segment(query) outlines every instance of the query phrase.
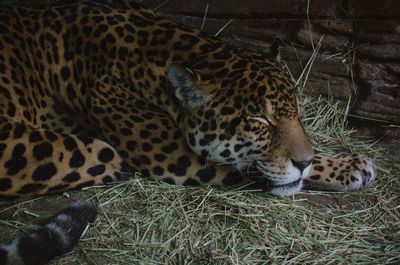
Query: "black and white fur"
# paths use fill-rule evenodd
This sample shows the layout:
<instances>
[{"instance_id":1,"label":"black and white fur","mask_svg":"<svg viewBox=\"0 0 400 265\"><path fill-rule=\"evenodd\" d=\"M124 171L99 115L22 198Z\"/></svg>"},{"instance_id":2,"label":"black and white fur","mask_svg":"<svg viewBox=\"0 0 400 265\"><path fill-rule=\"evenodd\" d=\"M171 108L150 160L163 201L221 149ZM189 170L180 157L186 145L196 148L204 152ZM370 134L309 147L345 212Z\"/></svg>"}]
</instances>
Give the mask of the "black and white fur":
<instances>
[{"instance_id":1,"label":"black and white fur","mask_svg":"<svg viewBox=\"0 0 400 265\"><path fill-rule=\"evenodd\" d=\"M77 244L88 224L94 222L97 214L96 209L90 204L82 202L76 202L55 215L41 228L29 235L16 239L10 243L0 244L0 265L38 265L47 264L51 259L69 252Z\"/></svg>"}]
</instances>

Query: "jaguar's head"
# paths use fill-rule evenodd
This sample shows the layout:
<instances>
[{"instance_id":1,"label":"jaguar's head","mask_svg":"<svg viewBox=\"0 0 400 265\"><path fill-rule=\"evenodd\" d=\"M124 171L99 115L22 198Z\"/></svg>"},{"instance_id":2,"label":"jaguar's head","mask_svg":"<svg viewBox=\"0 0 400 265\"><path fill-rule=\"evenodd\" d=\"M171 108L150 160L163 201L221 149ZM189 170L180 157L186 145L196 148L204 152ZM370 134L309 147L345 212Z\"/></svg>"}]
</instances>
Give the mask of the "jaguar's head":
<instances>
[{"instance_id":1,"label":"jaguar's head","mask_svg":"<svg viewBox=\"0 0 400 265\"><path fill-rule=\"evenodd\" d=\"M208 159L221 164L230 164L245 174L265 183L273 195L290 195L301 189L303 179L308 173L314 155L312 145L304 130L300 117L299 108L294 85L283 71L276 69L267 71L249 61L242 70L237 72L236 76L228 76L210 81L201 81L201 73L176 65L171 65L168 69L168 77L175 90L175 96L184 105L185 112L182 126L189 146L196 153Z\"/></svg>"}]
</instances>

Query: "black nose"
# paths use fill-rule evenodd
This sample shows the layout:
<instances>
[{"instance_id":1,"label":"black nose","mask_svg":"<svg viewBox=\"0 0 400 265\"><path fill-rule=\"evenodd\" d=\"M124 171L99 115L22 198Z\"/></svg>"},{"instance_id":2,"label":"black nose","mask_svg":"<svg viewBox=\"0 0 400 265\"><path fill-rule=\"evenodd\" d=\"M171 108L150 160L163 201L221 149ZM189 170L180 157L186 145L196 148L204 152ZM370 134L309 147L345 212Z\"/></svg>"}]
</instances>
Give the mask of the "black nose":
<instances>
[{"instance_id":1,"label":"black nose","mask_svg":"<svg viewBox=\"0 0 400 265\"><path fill-rule=\"evenodd\" d=\"M302 173L305 168L311 164L313 160L312 159L307 161L301 161L299 162L292 159L291 160L293 165L299 169L301 173Z\"/></svg>"}]
</instances>

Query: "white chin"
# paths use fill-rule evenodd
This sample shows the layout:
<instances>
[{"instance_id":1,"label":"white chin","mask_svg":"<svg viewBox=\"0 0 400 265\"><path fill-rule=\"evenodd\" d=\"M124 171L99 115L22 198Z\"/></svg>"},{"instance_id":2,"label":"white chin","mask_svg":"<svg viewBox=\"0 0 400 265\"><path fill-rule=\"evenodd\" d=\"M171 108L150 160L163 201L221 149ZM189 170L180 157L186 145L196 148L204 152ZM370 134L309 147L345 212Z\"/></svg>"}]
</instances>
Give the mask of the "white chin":
<instances>
[{"instance_id":1,"label":"white chin","mask_svg":"<svg viewBox=\"0 0 400 265\"><path fill-rule=\"evenodd\" d=\"M270 192L272 195L279 196L289 196L294 194L301 190L303 184L303 180L298 180L300 181L297 181L283 185L274 186L271 190Z\"/></svg>"}]
</instances>

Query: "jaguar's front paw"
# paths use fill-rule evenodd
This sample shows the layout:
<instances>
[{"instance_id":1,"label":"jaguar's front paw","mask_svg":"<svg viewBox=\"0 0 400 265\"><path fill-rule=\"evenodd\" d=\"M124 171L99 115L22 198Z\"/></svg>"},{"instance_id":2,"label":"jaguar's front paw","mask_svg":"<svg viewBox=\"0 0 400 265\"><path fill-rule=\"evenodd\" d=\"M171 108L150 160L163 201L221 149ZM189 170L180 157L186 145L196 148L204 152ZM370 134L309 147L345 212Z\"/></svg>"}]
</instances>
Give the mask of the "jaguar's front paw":
<instances>
[{"instance_id":1,"label":"jaguar's front paw","mask_svg":"<svg viewBox=\"0 0 400 265\"><path fill-rule=\"evenodd\" d=\"M341 191L356 191L370 186L374 183L376 176L376 166L373 160L364 157L364 156L356 154L351 155L349 154L342 154L334 155L320 154L315 156L309 176L305 180L305 188L310 189Z\"/></svg>"},{"instance_id":2,"label":"jaguar's front paw","mask_svg":"<svg viewBox=\"0 0 400 265\"><path fill-rule=\"evenodd\" d=\"M374 183L376 176L376 166L374 161L370 159L363 157L359 155L357 159L353 160L351 163L351 167L346 173L346 169L344 169L344 175L348 174L347 175L347 179L351 180L348 183L347 181L343 184L348 187L342 190L349 191L354 191L369 187Z\"/></svg>"}]
</instances>

